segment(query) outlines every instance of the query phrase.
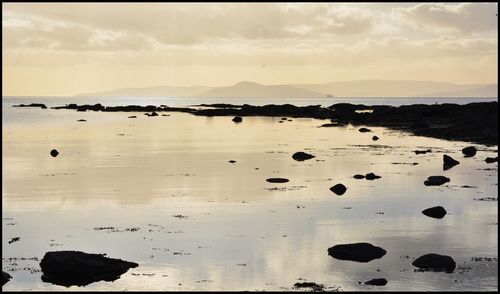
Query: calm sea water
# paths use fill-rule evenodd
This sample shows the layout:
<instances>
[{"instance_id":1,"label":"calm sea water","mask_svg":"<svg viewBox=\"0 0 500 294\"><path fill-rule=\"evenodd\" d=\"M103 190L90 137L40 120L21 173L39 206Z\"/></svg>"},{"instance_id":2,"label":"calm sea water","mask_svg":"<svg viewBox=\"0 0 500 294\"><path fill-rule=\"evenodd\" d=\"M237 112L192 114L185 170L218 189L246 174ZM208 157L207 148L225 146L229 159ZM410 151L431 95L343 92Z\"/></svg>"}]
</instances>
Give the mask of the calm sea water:
<instances>
[{"instance_id":1,"label":"calm sea water","mask_svg":"<svg viewBox=\"0 0 500 294\"><path fill-rule=\"evenodd\" d=\"M498 201L477 201L485 197L498 198L498 164L485 164L484 158L497 156L498 148L475 145L479 151L474 158L464 158L460 150L470 143L411 136L405 133L374 127L372 133L360 133L357 127L317 128L326 121L311 119L292 119L283 123L272 117L245 117L242 124L234 124L229 117L202 117L172 112L170 116L147 117L138 112L136 120L128 118L132 113L77 112L70 110L15 108L11 104L39 102L52 106L70 103L101 103L105 105L147 104L177 106L219 102L263 105L277 101L209 100L114 98L88 100L81 98L3 98L2 127L2 268L14 277L2 290L171 290L292 290L296 282L310 281L326 285L330 290L387 291L419 290L424 291L495 291L498 287ZM137 262L140 266L130 270L114 282L97 282L84 287L64 287L42 282L39 263L46 251L79 250ZM328 256L327 249L335 244L368 242L388 250L383 258L364 263L338 260ZM427 252L453 256L458 266L454 273L417 272L410 262ZM422 209L442 205L449 213L442 219L433 219L421 214ZM433 175L446 175L452 181L440 187L424 187L425 178ZM278 100L298 105L318 104L329 106L333 99ZM442 154L447 154L461 162L447 172L442 169ZM316 155L314 159L302 162L293 161L292 153L303 150ZM374 181L354 180L352 175L373 172L383 178ZM386 278L389 282L384 288L359 284L373 278ZM338 183L344 183L349 189L343 196L334 195L328 188ZM265 181L272 176L291 179L288 183L274 185ZM390 104L383 100L365 99L364 104ZM61 153L55 159L48 154L54 147ZM432 149L431 153L416 155L413 150ZM9 243L13 237L20 237L20 241ZM99 230L100 227L115 227L111 230ZM381 138L375 142L371 138L374 134ZM412 99L398 102L410 104Z\"/></svg>"}]
</instances>

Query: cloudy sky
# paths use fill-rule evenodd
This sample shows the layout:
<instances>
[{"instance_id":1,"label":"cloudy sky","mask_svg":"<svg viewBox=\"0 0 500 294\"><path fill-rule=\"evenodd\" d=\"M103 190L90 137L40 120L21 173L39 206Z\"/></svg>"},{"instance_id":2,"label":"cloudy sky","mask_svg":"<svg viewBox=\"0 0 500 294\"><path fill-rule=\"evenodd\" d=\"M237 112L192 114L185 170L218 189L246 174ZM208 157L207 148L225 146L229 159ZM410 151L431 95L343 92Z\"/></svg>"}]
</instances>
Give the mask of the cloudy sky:
<instances>
[{"instance_id":1,"label":"cloudy sky","mask_svg":"<svg viewBox=\"0 0 500 294\"><path fill-rule=\"evenodd\" d=\"M212 86L226 86L244 80L268 84L319 83L338 81L368 79L425 80L465 83L497 83L498 39L497 3L472 4L400 3L359 4L355 3L280 4L274 3L259 4L231 3L206 4L162 3L54 4L2 3L2 83L4 96L31 95L54 95L61 96L120 88L164 85L181 86L201 85Z\"/></svg>"}]
</instances>

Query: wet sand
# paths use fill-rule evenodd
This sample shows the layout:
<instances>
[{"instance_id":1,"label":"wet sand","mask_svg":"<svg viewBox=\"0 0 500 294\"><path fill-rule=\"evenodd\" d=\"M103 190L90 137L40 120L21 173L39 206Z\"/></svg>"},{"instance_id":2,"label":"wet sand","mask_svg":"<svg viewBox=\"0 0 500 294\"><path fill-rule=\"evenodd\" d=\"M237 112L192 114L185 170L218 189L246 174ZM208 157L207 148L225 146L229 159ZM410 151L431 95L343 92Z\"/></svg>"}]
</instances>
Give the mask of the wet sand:
<instances>
[{"instance_id":1,"label":"wet sand","mask_svg":"<svg viewBox=\"0 0 500 294\"><path fill-rule=\"evenodd\" d=\"M463 142L421 137L380 127L369 127L373 132L361 133L358 126L320 128L324 121L307 118L295 118L279 123L281 117L244 117L243 123L233 123L230 117L206 117L174 112L169 117L147 117L142 113L106 113L72 112L73 120L64 123L52 122L3 125L3 175L2 266L13 278L2 289L10 290L292 290L296 282L313 282L326 285L325 290L395 291L399 290L492 291L498 288L498 202L473 200L498 195L497 163L486 164L484 158L497 156L497 148ZM114 282L97 282L84 287L64 287L42 282L38 264L46 251L79 250L91 253L103 253L140 264ZM326 250L335 244L367 242L384 248L388 252L383 258L364 263L333 259ZM452 256L458 265L454 273L416 272L411 263L417 257L432 252ZM449 213L442 219L434 219L421 214L422 209L442 205ZM424 186L423 182L432 175L443 175L451 179L449 183L435 187ZM459 160L460 164L446 171L441 168L443 153ZM301 162L291 159L298 150L313 154L315 158ZM382 177L373 181L353 179L353 175L372 172ZM348 189L341 197L333 193L328 188L342 182ZM479 149L473 158L464 158L461 149L471 145ZM388 279L386 286L370 286L361 283L375 278ZM267 178L287 178L287 183L268 183ZM61 153L53 159L48 152L55 148ZM35 109L57 115L61 110ZM415 154L417 150L432 149L431 153ZM8 243L13 237L19 237L19 241ZM372 135L376 135L381 139L372 142Z\"/></svg>"}]
</instances>

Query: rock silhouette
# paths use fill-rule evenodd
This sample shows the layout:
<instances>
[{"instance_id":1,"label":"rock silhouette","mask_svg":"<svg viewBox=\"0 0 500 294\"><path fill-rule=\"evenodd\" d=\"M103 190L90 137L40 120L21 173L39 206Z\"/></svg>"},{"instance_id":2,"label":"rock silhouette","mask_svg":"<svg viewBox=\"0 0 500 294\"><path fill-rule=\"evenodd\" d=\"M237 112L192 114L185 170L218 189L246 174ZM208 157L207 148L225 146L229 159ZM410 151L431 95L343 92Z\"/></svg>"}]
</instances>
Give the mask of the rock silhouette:
<instances>
[{"instance_id":1,"label":"rock silhouette","mask_svg":"<svg viewBox=\"0 0 500 294\"><path fill-rule=\"evenodd\" d=\"M292 158L297 161L302 161L314 158L315 157L314 155L303 152L297 152L292 155Z\"/></svg>"},{"instance_id":2,"label":"rock silhouette","mask_svg":"<svg viewBox=\"0 0 500 294\"><path fill-rule=\"evenodd\" d=\"M345 193L347 189L344 185L339 183L331 187L330 190L339 196L344 194Z\"/></svg>"},{"instance_id":3,"label":"rock silhouette","mask_svg":"<svg viewBox=\"0 0 500 294\"><path fill-rule=\"evenodd\" d=\"M362 132L371 132L371 130L367 128L363 128L365 127L361 128L357 131Z\"/></svg>"},{"instance_id":4,"label":"rock silhouette","mask_svg":"<svg viewBox=\"0 0 500 294\"><path fill-rule=\"evenodd\" d=\"M236 123L238 123L242 122L242 118L238 116L235 117L231 120Z\"/></svg>"},{"instance_id":5,"label":"rock silhouette","mask_svg":"<svg viewBox=\"0 0 500 294\"><path fill-rule=\"evenodd\" d=\"M430 176L425 182L424 180L424 185L429 186L438 186L451 181L450 180L450 179L446 177L442 176Z\"/></svg>"},{"instance_id":6,"label":"rock silhouette","mask_svg":"<svg viewBox=\"0 0 500 294\"><path fill-rule=\"evenodd\" d=\"M381 286L385 286L387 284L387 280L383 278L376 278L378 279L374 279L364 282L365 285L370 285Z\"/></svg>"},{"instance_id":7,"label":"rock silhouette","mask_svg":"<svg viewBox=\"0 0 500 294\"><path fill-rule=\"evenodd\" d=\"M376 175L373 173L369 173L365 175L365 178L368 180L373 180L381 178L381 176Z\"/></svg>"},{"instance_id":8,"label":"rock silhouette","mask_svg":"<svg viewBox=\"0 0 500 294\"><path fill-rule=\"evenodd\" d=\"M113 281L117 279L131 268L135 268L139 264L118 259L107 258L100 254L91 254L78 251L55 251L46 253L40 263L40 266L43 273L42 277L42 281L64 286L68 287L73 285L80 286L84 286L99 281Z\"/></svg>"},{"instance_id":9,"label":"rock silhouette","mask_svg":"<svg viewBox=\"0 0 500 294\"><path fill-rule=\"evenodd\" d=\"M50 155L53 157L57 157L59 153L56 149L52 149L54 150L51 150Z\"/></svg>"},{"instance_id":10,"label":"rock silhouette","mask_svg":"<svg viewBox=\"0 0 500 294\"><path fill-rule=\"evenodd\" d=\"M353 176L353 178L358 179L364 179L365 177L365 175L357 174Z\"/></svg>"},{"instance_id":11,"label":"rock silhouette","mask_svg":"<svg viewBox=\"0 0 500 294\"><path fill-rule=\"evenodd\" d=\"M337 259L344 260L348 260L360 262L368 262L374 259L378 259L382 257L386 254L386 250L380 247L375 246L369 243L354 243L352 244L342 244L333 246L328 249L328 254L333 257Z\"/></svg>"},{"instance_id":12,"label":"rock silhouette","mask_svg":"<svg viewBox=\"0 0 500 294\"><path fill-rule=\"evenodd\" d=\"M493 163L498 161L498 157L493 158L491 157L487 157L485 160L486 163Z\"/></svg>"},{"instance_id":13,"label":"rock silhouette","mask_svg":"<svg viewBox=\"0 0 500 294\"><path fill-rule=\"evenodd\" d=\"M379 140L379 137L375 136L374 137L373 135L372 140L375 141Z\"/></svg>"},{"instance_id":14,"label":"rock silhouette","mask_svg":"<svg viewBox=\"0 0 500 294\"><path fill-rule=\"evenodd\" d=\"M285 178L270 178L266 179L267 182L274 183L284 183L289 182L289 180Z\"/></svg>"},{"instance_id":15,"label":"rock silhouette","mask_svg":"<svg viewBox=\"0 0 500 294\"><path fill-rule=\"evenodd\" d=\"M6 273L7 272L2 271L2 286L6 284L8 282L9 282L12 277L11 278L10 274Z\"/></svg>"},{"instance_id":16,"label":"rock silhouette","mask_svg":"<svg viewBox=\"0 0 500 294\"><path fill-rule=\"evenodd\" d=\"M454 166L459 164L460 162L447 155L443 155L443 170L446 170L452 168Z\"/></svg>"},{"instance_id":17,"label":"rock silhouette","mask_svg":"<svg viewBox=\"0 0 500 294\"><path fill-rule=\"evenodd\" d=\"M464 154L464 157L472 157L476 154L477 150L474 146L469 146L471 147L467 147L462 149L462 153Z\"/></svg>"},{"instance_id":18,"label":"rock silhouette","mask_svg":"<svg viewBox=\"0 0 500 294\"><path fill-rule=\"evenodd\" d=\"M421 256L411 263L412 265L419 268L423 271L437 271L435 272L443 271L448 273L452 273L455 269L456 265L455 261L449 256L432 253Z\"/></svg>"},{"instance_id":19,"label":"rock silhouette","mask_svg":"<svg viewBox=\"0 0 500 294\"><path fill-rule=\"evenodd\" d=\"M423 214L430 217L440 219L444 217L447 213L445 209L444 208L440 206L436 206L436 207L429 208L422 211Z\"/></svg>"}]
</instances>

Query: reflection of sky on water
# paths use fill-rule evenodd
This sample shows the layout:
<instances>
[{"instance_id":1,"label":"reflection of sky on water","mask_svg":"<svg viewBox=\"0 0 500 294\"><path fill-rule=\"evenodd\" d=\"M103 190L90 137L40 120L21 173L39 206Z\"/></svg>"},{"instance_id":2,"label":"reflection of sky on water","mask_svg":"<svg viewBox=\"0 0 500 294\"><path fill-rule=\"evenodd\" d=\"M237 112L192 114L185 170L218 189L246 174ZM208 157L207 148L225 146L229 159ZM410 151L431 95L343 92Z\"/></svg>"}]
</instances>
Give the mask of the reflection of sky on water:
<instances>
[{"instance_id":1,"label":"reflection of sky on water","mask_svg":"<svg viewBox=\"0 0 500 294\"><path fill-rule=\"evenodd\" d=\"M496 148L481 147L475 158L463 158L460 150L470 144L411 136L381 128L372 128L374 133L359 133L357 127L317 128L324 121L300 118L279 125L278 118L244 118L243 124L233 124L230 117L205 118L182 114L152 118L138 114L138 119L127 119L128 113L99 113L85 123L73 121L63 124L46 122L35 125L8 125L3 127L3 218L3 234L3 257L42 257L46 251L65 250L105 253L112 257L138 262L141 266L131 270L113 283L101 282L73 290L113 289L118 290L194 290L198 289L255 290L290 288L301 278L345 290L466 290L490 290L498 288L497 263L470 262L471 257L497 257L497 202L474 201L473 198L497 197L497 164L485 164L484 157L495 156ZM369 242L388 250L385 257L366 264L332 259L327 254L327 248L339 243ZM416 257L433 252L452 256L460 267L465 262L473 269L463 274L426 273L414 272L410 260L400 256ZM20 270L9 273L14 277L3 290L52 289L67 289L40 282L40 274ZM449 214L440 220L425 217L420 211L435 205L443 205ZM442 187L425 187L422 182L430 175L446 175L452 181ZM447 171L442 171L442 156L445 152L460 161L459 165ZM357 284L380 276L390 281L385 287L376 288ZM292 161L291 154L300 150L313 153L317 158L302 162ZM121 229L139 227L138 232L117 232L95 231L93 227L114 226ZM352 175L373 172L383 178L373 181L352 179ZM346 194L336 197L328 188L341 182L348 187ZM284 177L291 180L287 184L274 184L264 181L270 177ZM432 153L417 156L412 150L432 148ZM47 152L56 147L61 154L56 158L51 158ZM22 261L18 264L37 268L37 262ZM7 244L14 235L22 238L19 242ZM370 139L375 134L381 138L377 143ZM9 263L4 259L2 267L9 269ZM177 214L185 215L185 219L173 218Z\"/></svg>"}]
</instances>

